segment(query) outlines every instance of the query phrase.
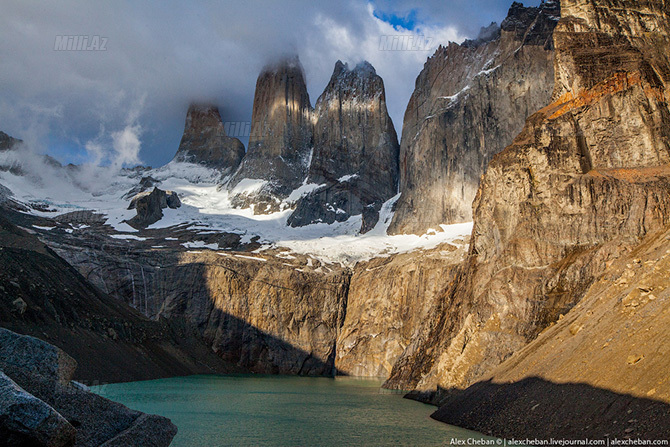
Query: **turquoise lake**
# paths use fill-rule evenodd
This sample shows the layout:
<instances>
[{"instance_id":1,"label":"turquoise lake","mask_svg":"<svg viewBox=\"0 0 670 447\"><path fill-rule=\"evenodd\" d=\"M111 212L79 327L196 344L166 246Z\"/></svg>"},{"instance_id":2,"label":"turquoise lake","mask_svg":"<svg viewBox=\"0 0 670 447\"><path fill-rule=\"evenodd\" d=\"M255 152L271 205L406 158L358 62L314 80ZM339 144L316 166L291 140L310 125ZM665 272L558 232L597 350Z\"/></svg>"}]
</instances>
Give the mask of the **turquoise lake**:
<instances>
[{"instance_id":1,"label":"turquoise lake","mask_svg":"<svg viewBox=\"0 0 670 447\"><path fill-rule=\"evenodd\" d=\"M379 390L380 381L345 377L327 378L245 375L225 376L195 376L107 385L91 388L98 394L144 412L158 414L168 417L177 425L179 432L172 443L174 447L219 446L439 446L451 445L451 439L483 438L479 434L431 420L429 416L435 407L404 399L400 395Z\"/></svg>"}]
</instances>

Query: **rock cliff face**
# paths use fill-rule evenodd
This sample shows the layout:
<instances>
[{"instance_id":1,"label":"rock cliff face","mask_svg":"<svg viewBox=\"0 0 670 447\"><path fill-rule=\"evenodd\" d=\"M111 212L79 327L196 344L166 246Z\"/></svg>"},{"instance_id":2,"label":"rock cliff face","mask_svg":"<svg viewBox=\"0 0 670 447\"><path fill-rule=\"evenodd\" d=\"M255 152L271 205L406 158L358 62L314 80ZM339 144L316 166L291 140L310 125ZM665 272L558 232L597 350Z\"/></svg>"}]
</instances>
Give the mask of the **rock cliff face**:
<instances>
[{"instance_id":1,"label":"rock cliff face","mask_svg":"<svg viewBox=\"0 0 670 447\"><path fill-rule=\"evenodd\" d=\"M443 298L444 311L428 321L414 346L406 351L396 365L386 387L425 390L462 388L476 381L572 308L616 257L639 243L644 236L658 232L670 223L670 179L668 87L670 79L668 5L661 2L623 2L566 0L562 2L562 18L554 33L556 52L556 88L552 103L532 116L514 143L493 158L480 186L474 206L474 226L469 256L451 290Z\"/></svg>"},{"instance_id":2,"label":"rock cliff face","mask_svg":"<svg viewBox=\"0 0 670 447\"><path fill-rule=\"evenodd\" d=\"M670 385L667 380L670 328L670 284L667 272L670 267L670 234L666 231L647 236L643 244L613 261L605 272L589 289L582 300L562 318L479 382L449 398L433 417L448 423L502 437L524 439L632 438L663 439L667 437L670 420Z\"/></svg>"},{"instance_id":3,"label":"rock cliff face","mask_svg":"<svg viewBox=\"0 0 670 447\"><path fill-rule=\"evenodd\" d=\"M413 341L422 322L435 312L440 298L448 287L465 255L467 246L463 240L452 244L445 244L432 250L399 254L385 258L377 258L367 262L357 264L353 270L347 298L346 316L337 339L337 354L334 362L339 372L356 376L388 377L395 362Z\"/></svg>"},{"instance_id":4,"label":"rock cliff face","mask_svg":"<svg viewBox=\"0 0 670 447\"><path fill-rule=\"evenodd\" d=\"M238 365L237 370L270 373L314 375L330 375L334 373L337 336L344 320L350 273L348 269L334 265L322 265L310 258L269 253L261 255L248 252L260 246L254 243L241 244L239 234L205 234L199 242L219 244L220 251L192 251L180 244L188 242L193 243L196 233L183 229L169 230L140 230L138 240L117 240L109 237L110 229L90 214L74 215L60 216L58 221L49 220L27 221L26 226L56 227L40 234L52 248L101 290L133 307L150 318L165 323L204 341L209 355L224 359L223 365ZM139 331L111 326L120 337ZM64 230L71 228L70 224L89 226L73 235ZM8 309L5 319L0 305L0 325L17 312ZM26 314L34 314L34 302L30 300Z\"/></svg>"},{"instance_id":5,"label":"rock cliff face","mask_svg":"<svg viewBox=\"0 0 670 447\"><path fill-rule=\"evenodd\" d=\"M472 203L482 175L493 155L505 148L522 129L527 117L550 102L553 86L553 54L552 33L560 14L558 2L546 1L538 8L526 8L515 2L499 30L493 25L482 30L480 38L459 45L454 43L439 48L428 60L416 81L416 87L405 112L400 152L400 190L402 194L389 230L391 234L412 233L421 234L442 224L464 222L472 220Z\"/></svg>"},{"instance_id":6,"label":"rock cliff face","mask_svg":"<svg viewBox=\"0 0 670 447\"><path fill-rule=\"evenodd\" d=\"M187 113L184 131L178 150L173 160L179 162L187 162L199 164L220 170L223 176L231 175L238 167L245 153L244 145L236 138L227 136L218 108L212 105L192 104L189 108Z\"/></svg>"},{"instance_id":7,"label":"rock cliff face","mask_svg":"<svg viewBox=\"0 0 670 447\"><path fill-rule=\"evenodd\" d=\"M382 204L397 193L398 152L399 148L396 132L387 111L383 81L368 62L364 62L351 69L339 60L327 86L317 101L314 111L314 150L306 183L318 187L298 201L296 209L289 219L289 226L301 226L319 222L330 223L347 220L350 216L361 214L367 206L377 214ZM368 219L368 227L373 226L377 219Z\"/></svg>"},{"instance_id":8,"label":"rock cliff face","mask_svg":"<svg viewBox=\"0 0 670 447\"><path fill-rule=\"evenodd\" d=\"M310 267L302 260L288 264L276 258L233 254L226 256L211 252L181 254L181 265L159 271L161 283L169 286L164 291L164 297L159 316L167 318L186 318L201 330L204 338L223 359L236 363L255 372L310 375L330 375L335 373L335 342L346 312L346 300L349 277L347 272L335 267Z\"/></svg>"},{"instance_id":9,"label":"rock cliff face","mask_svg":"<svg viewBox=\"0 0 670 447\"><path fill-rule=\"evenodd\" d=\"M305 82L304 71L298 57L294 56L265 67L258 78L255 93L248 151L239 169L228 184L234 204L243 207L253 204L255 212L260 214L278 210L282 199L287 198L290 193L301 185L306 176L310 161L313 142L312 110ZM249 180L260 180L255 182L256 188L248 188Z\"/></svg>"}]
</instances>

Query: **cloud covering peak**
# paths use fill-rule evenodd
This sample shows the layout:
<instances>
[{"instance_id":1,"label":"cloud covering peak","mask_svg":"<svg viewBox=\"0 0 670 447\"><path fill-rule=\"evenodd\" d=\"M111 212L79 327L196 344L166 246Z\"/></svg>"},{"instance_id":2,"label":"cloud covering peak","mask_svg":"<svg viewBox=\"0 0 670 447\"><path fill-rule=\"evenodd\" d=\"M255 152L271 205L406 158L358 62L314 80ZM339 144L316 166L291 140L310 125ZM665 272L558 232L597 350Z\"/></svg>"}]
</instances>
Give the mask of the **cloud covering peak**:
<instances>
[{"instance_id":1,"label":"cloud covering peak","mask_svg":"<svg viewBox=\"0 0 670 447\"><path fill-rule=\"evenodd\" d=\"M120 1L89 2L82 0L40 3L11 0L4 2L0 26L0 129L63 162L130 165L142 162L156 166L170 161L179 145L186 110L192 101L218 104L224 122L250 122L256 78L262 67L280 54L297 53L304 67L310 98L317 98L327 83L337 59L353 65L367 59L385 81L389 111L398 130L402 125L402 116L423 63L438 45L474 36L482 25L503 19L510 3L503 1L484 0L374 1L314 2L306 0L231 2L201 1L184 4L173 0L159 3ZM383 36L409 35L430 40L428 47L404 51L382 51L379 44Z\"/></svg>"}]
</instances>

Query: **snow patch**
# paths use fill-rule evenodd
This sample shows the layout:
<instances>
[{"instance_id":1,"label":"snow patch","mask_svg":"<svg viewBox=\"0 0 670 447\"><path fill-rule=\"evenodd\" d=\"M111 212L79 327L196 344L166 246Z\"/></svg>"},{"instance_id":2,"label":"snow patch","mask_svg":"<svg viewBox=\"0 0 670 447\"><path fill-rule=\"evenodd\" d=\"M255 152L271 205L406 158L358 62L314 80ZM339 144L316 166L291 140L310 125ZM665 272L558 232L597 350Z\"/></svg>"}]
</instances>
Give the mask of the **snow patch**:
<instances>
[{"instance_id":1,"label":"snow patch","mask_svg":"<svg viewBox=\"0 0 670 447\"><path fill-rule=\"evenodd\" d=\"M57 228L55 226L51 226L51 227L46 226L32 225L32 227L33 227L40 230L49 231L55 229L53 228Z\"/></svg>"},{"instance_id":2,"label":"snow patch","mask_svg":"<svg viewBox=\"0 0 670 447\"><path fill-rule=\"evenodd\" d=\"M231 193L234 195L250 195L256 193L262 189L265 185L269 183L267 180L258 179L254 179L244 178L232 189Z\"/></svg>"},{"instance_id":3,"label":"snow patch","mask_svg":"<svg viewBox=\"0 0 670 447\"><path fill-rule=\"evenodd\" d=\"M339 182L341 183L350 181L351 180L359 177L358 174L348 174L350 175L345 175L339 178L338 181Z\"/></svg>"},{"instance_id":4,"label":"snow patch","mask_svg":"<svg viewBox=\"0 0 670 447\"><path fill-rule=\"evenodd\" d=\"M123 234L112 234L108 236L115 239L124 240L131 240L144 241L148 239L145 237L140 237L135 235Z\"/></svg>"},{"instance_id":5,"label":"snow patch","mask_svg":"<svg viewBox=\"0 0 670 447\"><path fill-rule=\"evenodd\" d=\"M291 193L286 200L287 202L292 203L297 201L301 198L309 194L314 191L326 186L326 184L307 183L306 184L307 180L305 180L302 185L293 191Z\"/></svg>"}]
</instances>

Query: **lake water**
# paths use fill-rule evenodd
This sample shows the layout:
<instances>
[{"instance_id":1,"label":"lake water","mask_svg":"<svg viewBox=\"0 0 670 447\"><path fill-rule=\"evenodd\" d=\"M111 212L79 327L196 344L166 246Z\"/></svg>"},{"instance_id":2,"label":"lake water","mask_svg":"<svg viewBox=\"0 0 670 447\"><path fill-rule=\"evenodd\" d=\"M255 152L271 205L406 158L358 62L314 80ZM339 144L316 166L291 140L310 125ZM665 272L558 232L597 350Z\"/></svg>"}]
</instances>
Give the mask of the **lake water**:
<instances>
[{"instance_id":1,"label":"lake water","mask_svg":"<svg viewBox=\"0 0 670 447\"><path fill-rule=\"evenodd\" d=\"M437 446L451 445L451 439L483 438L479 434L438 422L429 418L435 407L423 404L380 390L381 381L343 377L335 379L279 376L234 375L230 376L196 376L107 385L92 388L95 392L140 411L167 416L178 426L179 432L172 445L176 447L213 446Z\"/></svg>"}]
</instances>

